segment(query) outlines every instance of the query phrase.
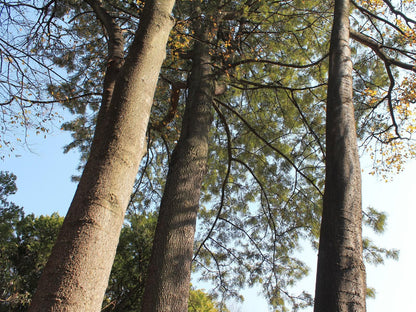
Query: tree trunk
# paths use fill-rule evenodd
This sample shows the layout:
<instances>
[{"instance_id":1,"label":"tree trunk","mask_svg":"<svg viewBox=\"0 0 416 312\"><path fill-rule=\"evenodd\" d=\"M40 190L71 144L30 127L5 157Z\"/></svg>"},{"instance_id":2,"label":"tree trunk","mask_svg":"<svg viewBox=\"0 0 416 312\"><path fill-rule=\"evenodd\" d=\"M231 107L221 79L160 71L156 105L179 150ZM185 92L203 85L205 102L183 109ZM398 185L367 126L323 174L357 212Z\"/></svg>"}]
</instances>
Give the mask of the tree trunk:
<instances>
[{"instance_id":1,"label":"tree trunk","mask_svg":"<svg viewBox=\"0 0 416 312\"><path fill-rule=\"evenodd\" d=\"M314 312L357 311L365 311L366 280L362 254L362 236L361 175L359 161L353 103L352 66L349 43L349 0L335 0L335 12L331 40L327 107L326 154L326 176L317 275Z\"/></svg>"},{"instance_id":2,"label":"tree trunk","mask_svg":"<svg viewBox=\"0 0 416 312\"><path fill-rule=\"evenodd\" d=\"M103 26L108 36L108 57L106 71L103 83L103 93L98 118L101 122L97 124L95 131L95 138L99 138L102 137L101 132L105 132L112 115L108 114L116 82L124 61L124 39L122 30L113 17L108 14L108 13L102 5L102 3L97 0L86 0L93 10L96 16ZM100 149L96 148L90 152L92 153L97 151Z\"/></svg>"},{"instance_id":3,"label":"tree trunk","mask_svg":"<svg viewBox=\"0 0 416 312\"><path fill-rule=\"evenodd\" d=\"M208 134L211 121L211 103L213 98L214 88L209 47L206 43L207 39L206 30L199 29L195 33L198 37L193 51L191 75L188 84L189 90L180 138L174 150L169 166L169 170L160 208L158 220L143 298L142 312L186 312L188 308L188 302L190 283L190 278L196 220L199 205L201 184L206 171L208 148ZM195 23L201 24L204 22L199 20Z\"/></svg>"},{"instance_id":4,"label":"tree trunk","mask_svg":"<svg viewBox=\"0 0 416 312\"><path fill-rule=\"evenodd\" d=\"M154 93L161 65L165 55L165 47L172 24L171 11L175 0L162 0L158 1L147 1L141 22L125 62L118 77L107 114L99 114L96 133L93 141L91 153L54 248L40 280L29 311L33 312L60 311L72 311L77 312L100 311L115 253L124 216L140 161L145 150L145 135Z\"/></svg>"}]
</instances>

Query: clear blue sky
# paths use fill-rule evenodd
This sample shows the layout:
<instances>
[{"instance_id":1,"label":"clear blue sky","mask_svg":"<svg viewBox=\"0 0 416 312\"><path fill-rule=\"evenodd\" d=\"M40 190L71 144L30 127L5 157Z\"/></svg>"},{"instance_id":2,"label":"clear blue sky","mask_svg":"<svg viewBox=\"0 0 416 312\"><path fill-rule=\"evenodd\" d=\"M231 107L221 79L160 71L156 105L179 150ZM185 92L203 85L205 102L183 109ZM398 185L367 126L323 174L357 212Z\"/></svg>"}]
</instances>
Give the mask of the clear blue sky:
<instances>
[{"instance_id":1,"label":"clear blue sky","mask_svg":"<svg viewBox=\"0 0 416 312\"><path fill-rule=\"evenodd\" d=\"M413 297L416 274L414 263L416 252L413 241L416 236L415 222L416 214L414 195L416 191L416 162L411 162L406 166L406 171L394 178L393 182L387 183L379 181L377 178L363 173L363 207L371 206L388 213L388 224L386 233L374 237L380 246L388 248L394 247L401 250L399 262L388 260L385 265L367 267L368 277L368 286L375 288L377 292L377 299L369 299L367 303L369 312L414 311ZM11 198L16 204L23 206L28 213L33 212L38 215L47 214L57 211L64 216L77 186L69 180L71 175L75 174L79 156L75 153L63 154L62 147L70 141L69 134L56 130L46 138L34 136L28 139L32 153L22 148L18 148L16 152L20 157L11 156L0 161L0 170L7 170L17 174L18 193ZM243 304L237 304L233 307L235 311L245 312L260 311L267 311L267 306L264 299L257 295L258 290L252 290L244 293L246 300ZM306 247L303 253L312 271L310 276L300 284L299 288L308 290L313 295L316 260L316 254Z\"/></svg>"}]
</instances>

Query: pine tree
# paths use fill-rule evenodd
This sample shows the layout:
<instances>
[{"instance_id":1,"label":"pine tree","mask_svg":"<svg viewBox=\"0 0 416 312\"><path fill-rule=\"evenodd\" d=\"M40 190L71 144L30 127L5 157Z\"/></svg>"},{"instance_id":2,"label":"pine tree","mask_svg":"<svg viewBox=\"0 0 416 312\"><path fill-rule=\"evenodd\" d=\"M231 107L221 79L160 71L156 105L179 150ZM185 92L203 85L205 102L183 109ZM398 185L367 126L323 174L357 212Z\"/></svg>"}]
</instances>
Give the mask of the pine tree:
<instances>
[{"instance_id":1,"label":"pine tree","mask_svg":"<svg viewBox=\"0 0 416 312\"><path fill-rule=\"evenodd\" d=\"M145 150L145 135L154 92L161 65L165 55L165 47L172 24L171 12L174 1L147 2L142 19L124 64L118 76L109 107L102 105L104 111L99 116L90 155L74 197L51 255L42 275L29 311L100 311L102 301L116 250L120 232L131 191L141 158Z\"/></svg>"},{"instance_id":2,"label":"pine tree","mask_svg":"<svg viewBox=\"0 0 416 312\"><path fill-rule=\"evenodd\" d=\"M335 0L333 27L331 37L326 126L326 177L319 251L314 311L365 311L366 282L365 269L362 256L363 250L362 241L361 173L358 152L353 100L352 63L350 54L349 39L349 0Z\"/></svg>"},{"instance_id":3,"label":"pine tree","mask_svg":"<svg viewBox=\"0 0 416 312\"><path fill-rule=\"evenodd\" d=\"M185 311L188 305L191 265L193 256L194 236L199 205L202 181L207 172L208 140L209 129L212 121L211 105L214 94L214 79L212 67L212 61L208 44L208 34L210 30L210 23L202 14L201 4L197 3L193 6L195 14L192 25L196 39L192 52L192 67L188 83L189 88L180 136L170 159L169 169L159 212L158 220L143 301L142 311Z\"/></svg>"}]
</instances>

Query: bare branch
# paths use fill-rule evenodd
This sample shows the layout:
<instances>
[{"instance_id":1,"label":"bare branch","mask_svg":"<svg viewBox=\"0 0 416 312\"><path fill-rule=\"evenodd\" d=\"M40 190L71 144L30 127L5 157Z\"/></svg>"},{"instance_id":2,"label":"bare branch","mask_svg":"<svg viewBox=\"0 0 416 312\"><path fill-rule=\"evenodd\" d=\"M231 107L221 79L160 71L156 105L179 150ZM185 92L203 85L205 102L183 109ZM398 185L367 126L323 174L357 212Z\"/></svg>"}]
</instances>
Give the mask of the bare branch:
<instances>
[{"instance_id":1,"label":"bare branch","mask_svg":"<svg viewBox=\"0 0 416 312\"><path fill-rule=\"evenodd\" d=\"M410 71L416 72L416 66L412 64L406 63L393 58L389 56L381 49L386 48L387 48L368 36L362 34L353 30L350 30L350 34L351 38L359 42L372 49L376 54L378 56L387 64L390 65L390 64L408 70L412 70Z\"/></svg>"},{"instance_id":2,"label":"bare branch","mask_svg":"<svg viewBox=\"0 0 416 312\"><path fill-rule=\"evenodd\" d=\"M392 1L387 0L383 0L384 3L388 6L392 13L393 13L397 16L399 16L403 18L407 23L411 23L416 24L416 20L410 18L402 12L398 10L397 11L391 2Z\"/></svg>"},{"instance_id":3,"label":"bare branch","mask_svg":"<svg viewBox=\"0 0 416 312\"><path fill-rule=\"evenodd\" d=\"M280 66L285 67L301 69L305 68L309 68L315 66L320 63L327 58L329 54L326 54L317 60L308 64L303 65L301 64L294 64L284 63L276 61L264 59L244 59L237 62L227 64L226 66L229 68L234 67L245 64L252 63L268 64Z\"/></svg>"},{"instance_id":4,"label":"bare branch","mask_svg":"<svg viewBox=\"0 0 416 312\"><path fill-rule=\"evenodd\" d=\"M214 100L222 106L226 108L239 118L253 134L266 144L267 146L277 153L289 163L295 170L297 172L316 189L319 193L319 194L323 196L322 192L312 179L303 173L290 158L278 149L265 139L246 121L244 117L243 117L234 109L228 105L217 99Z\"/></svg>"}]
</instances>

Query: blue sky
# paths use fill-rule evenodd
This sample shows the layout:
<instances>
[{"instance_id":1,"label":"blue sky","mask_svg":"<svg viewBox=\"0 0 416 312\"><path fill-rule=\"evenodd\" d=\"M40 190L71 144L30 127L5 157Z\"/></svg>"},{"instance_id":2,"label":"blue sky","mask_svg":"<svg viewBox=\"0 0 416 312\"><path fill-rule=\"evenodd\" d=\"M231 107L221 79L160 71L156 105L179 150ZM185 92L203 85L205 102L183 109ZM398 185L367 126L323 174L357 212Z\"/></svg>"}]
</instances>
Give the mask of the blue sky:
<instances>
[{"instance_id":1,"label":"blue sky","mask_svg":"<svg viewBox=\"0 0 416 312\"><path fill-rule=\"evenodd\" d=\"M400 311L407 312L414 311L414 282L416 278L416 269L414 265L416 254L413 241L416 236L416 204L413 196L416 192L416 161L411 161L406 166L406 170L400 174L393 176L393 182L385 183L375 176L369 175L370 165L362 164L364 170L363 177L363 207L371 206L388 214L386 233L374 235L371 231L365 231L364 235L370 236L376 242L379 247L390 248L400 249L399 261L387 260L384 265L367 265L367 286L376 289L376 299L367 299L367 312L385 312ZM311 274L298 285L298 289L314 293L317 254L310 248L306 246L301 252L311 270ZM238 306L239 312L268 311L265 300L258 296L259 290L250 290L245 293L246 302ZM312 308L303 311L312 312Z\"/></svg>"},{"instance_id":2,"label":"blue sky","mask_svg":"<svg viewBox=\"0 0 416 312\"><path fill-rule=\"evenodd\" d=\"M377 295L376 299L368 299L368 312L414 311L413 296L414 282L416 278L416 270L413 264L416 257L416 251L413 246L413 240L416 235L414 223L416 219L416 213L414 195L416 191L416 161L412 161L407 166L405 171L399 175L394 176L393 182L386 183L375 177L368 174L370 168L364 164L363 183L363 207L371 206L388 214L388 223L386 233L379 235L371 235L381 247L400 249L400 261L387 260L385 265L367 266L368 286L376 289ZM41 136L29 137L29 144L31 152L24 148L17 148L16 153L19 157L13 155L0 161L0 170L10 171L17 175L18 192L10 199L17 204L24 207L26 212L39 214L50 214L57 210L62 216L66 213L77 185L71 181L71 176L76 173L78 158L77 153L63 154L63 146L70 141L70 135L57 129L45 139ZM258 295L259 290L251 290L244 292L246 300L243 304L234 305L235 312L267 311L265 300ZM312 270L311 275L298 285L300 289L306 289L313 294L316 262L316 254L306 246L302 252Z\"/></svg>"}]
</instances>

